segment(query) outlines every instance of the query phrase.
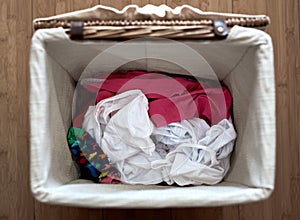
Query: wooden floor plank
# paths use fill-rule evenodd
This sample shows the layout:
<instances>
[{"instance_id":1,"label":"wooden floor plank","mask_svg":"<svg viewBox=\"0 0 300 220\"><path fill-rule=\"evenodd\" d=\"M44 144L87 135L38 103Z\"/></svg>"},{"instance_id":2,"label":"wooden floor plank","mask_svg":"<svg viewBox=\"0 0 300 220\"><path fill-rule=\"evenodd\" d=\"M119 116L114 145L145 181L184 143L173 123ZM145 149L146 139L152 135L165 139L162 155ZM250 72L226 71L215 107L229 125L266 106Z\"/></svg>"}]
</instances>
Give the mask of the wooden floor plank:
<instances>
[{"instance_id":1,"label":"wooden floor plank","mask_svg":"<svg viewBox=\"0 0 300 220\"><path fill-rule=\"evenodd\" d=\"M286 52L288 57L285 64L288 76L289 86L289 113L288 111L289 119L289 124L290 128L289 135L290 139L289 156L284 162L290 164L290 171L289 175L290 187L291 211L290 215L291 219L295 219L299 218L300 212L300 169L299 165L300 159L299 155L300 151L300 142L299 138L300 134L300 126L299 115L300 101L299 93L297 93L297 89L299 92L299 84L297 84L298 76L297 78L297 73L299 70L300 50L299 37L299 31L300 26L299 15L299 2L295 0L293 1L290 0L285 2L286 11L288 12L286 19L285 27L285 38L287 43ZM285 150L282 145L282 150Z\"/></svg>"},{"instance_id":2,"label":"wooden floor plank","mask_svg":"<svg viewBox=\"0 0 300 220\"><path fill-rule=\"evenodd\" d=\"M165 4L167 2L164 0L131 0L130 3L130 4L134 4L139 6L142 7L148 4L157 5ZM113 7L118 7L117 5Z\"/></svg>"},{"instance_id":3,"label":"wooden floor plank","mask_svg":"<svg viewBox=\"0 0 300 220\"><path fill-rule=\"evenodd\" d=\"M15 69L12 69L12 65L9 61L15 59L12 53L9 57L6 52L7 52L10 46L9 44L8 46L10 35L12 35L11 28L8 27L9 23L8 18L14 14L14 10L9 9L9 0L0 2L0 8L2 13L0 13L0 38L1 42L0 47L0 76L2 80L0 80L0 111L1 115L7 115L7 114L12 106L10 103L10 99L16 95L14 89L16 81L10 78L15 74ZM11 218L10 207L13 205L10 199L10 194L12 190L10 187L10 185L12 178L7 171L9 170L9 161L10 148L7 147L11 144L14 144L12 139L14 138L15 134L14 129L12 124L10 124L10 119L7 117L1 117L0 126L0 134L9 134L7 135L3 135L2 139L0 143L0 185L1 183L0 191L0 195L2 199L0 201L0 218L7 219ZM16 36L12 36L13 40ZM16 193L13 195L18 196Z\"/></svg>"},{"instance_id":4,"label":"wooden floor plank","mask_svg":"<svg viewBox=\"0 0 300 220\"><path fill-rule=\"evenodd\" d=\"M188 4L198 8L204 11L209 11L228 12L232 12L232 0L212 0L214 1L208 0L191 0L187 1L177 0L167 0L167 4L170 6L174 7L185 4Z\"/></svg>"},{"instance_id":5,"label":"wooden floor plank","mask_svg":"<svg viewBox=\"0 0 300 220\"><path fill-rule=\"evenodd\" d=\"M232 0L233 10L233 12L237 13L252 14L266 14L267 8L267 0L260 1L256 1L238 0Z\"/></svg>"},{"instance_id":6,"label":"wooden floor plank","mask_svg":"<svg viewBox=\"0 0 300 220\"><path fill-rule=\"evenodd\" d=\"M144 3L149 4L155 5L158 6L162 4L166 4L166 0L144 0Z\"/></svg>"},{"instance_id":7,"label":"wooden floor plank","mask_svg":"<svg viewBox=\"0 0 300 220\"><path fill-rule=\"evenodd\" d=\"M0 59L0 74L1 78L0 101L1 105L0 112L1 116L0 123L0 132L1 136L0 151L0 181L1 185L0 194L0 219L34 219L34 202L31 196L29 184L29 149L28 136L29 132L28 119L28 79L29 75L28 66L28 62L29 44L31 36L31 1L24 2L20 2L16 0L4 0L0 2Z\"/></svg>"},{"instance_id":8,"label":"wooden floor plank","mask_svg":"<svg viewBox=\"0 0 300 220\"><path fill-rule=\"evenodd\" d=\"M53 4L53 0L32 0L32 10L33 18L35 18L51 16L55 15L55 8L56 4Z\"/></svg>"},{"instance_id":9,"label":"wooden floor plank","mask_svg":"<svg viewBox=\"0 0 300 220\"><path fill-rule=\"evenodd\" d=\"M100 4L108 6L114 7L118 9L122 9L125 6L129 4L131 4L131 0L113 0L115 1L107 0L100 0Z\"/></svg>"},{"instance_id":10,"label":"wooden floor plank","mask_svg":"<svg viewBox=\"0 0 300 220\"><path fill-rule=\"evenodd\" d=\"M31 220L34 216L34 201L31 195L29 176L29 148L29 117L28 119L29 111L29 65L28 67L29 60L30 42L32 34L32 0L25 1L13 0L16 7L16 13L17 17L16 26L16 47L17 51L16 56L16 79L15 83L16 87L16 94L15 99L12 103L15 107L14 111L11 113L15 115L16 125L15 129L16 133L16 138L12 141L15 142L11 145L11 149L14 149L14 156L9 158L9 163L11 168L8 173L15 173L16 181L10 186L13 188L11 196L15 193L18 195L11 198L15 201L15 207L11 207L11 213L13 213L13 219L26 219Z\"/></svg>"},{"instance_id":11,"label":"wooden floor plank","mask_svg":"<svg viewBox=\"0 0 300 220\"><path fill-rule=\"evenodd\" d=\"M156 219L167 220L171 219L171 214L170 209L121 209L104 209L103 214L103 219L106 220L113 220L117 219L128 220L141 220L139 219L146 220L151 220Z\"/></svg>"},{"instance_id":12,"label":"wooden floor plank","mask_svg":"<svg viewBox=\"0 0 300 220\"><path fill-rule=\"evenodd\" d=\"M75 220L90 219L94 219L89 217L89 209L81 208L73 208L60 206L44 205L46 204L37 203L36 206L36 212L35 219L38 220ZM102 220L101 215L100 218L96 218Z\"/></svg>"},{"instance_id":13,"label":"wooden floor plank","mask_svg":"<svg viewBox=\"0 0 300 220\"><path fill-rule=\"evenodd\" d=\"M78 0L56 0L56 2L55 13L58 14L69 12L76 10L79 10L89 8L95 6L99 4L99 0L90 0L86 1Z\"/></svg>"},{"instance_id":14,"label":"wooden floor plank","mask_svg":"<svg viewBox=\"0 0 300 220\"><path fill-rule=\"evenodd\" d=\"M86 219L91 220L99 220L103 219L103 210L101 209L89 209L88 212L88 218L84 218Z\"/></svg>"},{"instance_id":15,"label":"wooden floor plank","mask_svg":"<svg viewBox=\"0 0 300 220\"><path fill-rule=\"evenodd\" d=\"M222 220L239 220L239 208L236 204L235 206L227 206L222 208Z\"/></svg>"},{"instance_id":16,"label":"wooden floor plank","mask_svg":"<svg viewBox=\"0 0 300 220\"><path fill-rule=\"evenodd\" d=\"M2 80L0 80L0 115L6 115L10 107L9 100L11 96L15 95L14 91L10 92L11 88L15 82L9 80L10 74L14 74L8 64L9 64L8 60L12 59L7 56L9 35L11 34L8 25L8 17L11 12L8 10L9 0L4 1L0 1L0 11L1 9L0 18L0 76ZM7 219L11 218L10 211L11 202L5 202L10 200L9 190L11 177L7 171L9 168L8 160L9 150L9 143L12 144L11 138L13 138L14 134L9 134L9 131L13 130L9 124L9 117L1 117L0 124L0 134L7 134L9 135L2 135L0 145L0 185L1 183L0 192L0 219ZM8 89L9 86L8 83L12 83L9 90ZM18 196L17 193L13 195Z\"/></svg>"},{"instance_id":17,"label":"wooden floor plank","mask_svg":"<svg viewBox=\"0 0 300 220\"><path fill-rule=\"evenodd\" d=\"M190 208L172 209L172 220L181 220L200 219L207 219L222 220L223 218L222 208L221 207L219 208Z\"/></svg>"}]
</instances>

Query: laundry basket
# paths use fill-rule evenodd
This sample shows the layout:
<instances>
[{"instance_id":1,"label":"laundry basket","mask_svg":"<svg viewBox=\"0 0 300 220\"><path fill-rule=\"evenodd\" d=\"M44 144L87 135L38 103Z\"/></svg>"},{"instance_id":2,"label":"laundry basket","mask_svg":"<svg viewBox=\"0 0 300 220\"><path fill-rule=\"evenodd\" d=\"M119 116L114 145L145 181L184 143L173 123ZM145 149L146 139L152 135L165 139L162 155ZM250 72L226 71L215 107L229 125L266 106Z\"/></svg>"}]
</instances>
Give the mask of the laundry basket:
<instances>
[{"instance_id":1,"label":"laundry basket","mask_svg":"<svg viewBox=\"0 0 300 220\"><path fill-rule=\"evenodd\" d=\"M34 197L39 201L51 204L100 208L105 207L134 208L219 206L249 202L265 199L270 195L274 188L275 162L275 100L273 50L270 36L262 31L270 22L267 16L257 16L204 12L186 5L172 9L164 5L158 7L150 5L140 8L134 5L130 5L119 11L110 7L101 6L47 18L34 20L34 27L36 31L32 39L30 63L31 82L30 89L30 126L31 166L31 187ZM156 185L97 184L79 178L78 172L71 158L66 137L73 118L72 113L73 100L76 84L82 73L89 68L93 69L90 64L96 58L103 61L100 66L103 73L122 67L128 69L142 68L147 71L159 71L177 74L187 74L191 73L195 76L210 79L215 77L229 88L233 101L233 122L236 128L237 136L231 160L230 170L222 182L211 186L206 185L185 187ZM190 48L192 52L183 54L180 48ZM114 50L117 45L123 45L123 50ZM185 68L180 68L177 62L183 62ZM213 71L203 71L209 69Z\"/></svg>"}]
</instances>

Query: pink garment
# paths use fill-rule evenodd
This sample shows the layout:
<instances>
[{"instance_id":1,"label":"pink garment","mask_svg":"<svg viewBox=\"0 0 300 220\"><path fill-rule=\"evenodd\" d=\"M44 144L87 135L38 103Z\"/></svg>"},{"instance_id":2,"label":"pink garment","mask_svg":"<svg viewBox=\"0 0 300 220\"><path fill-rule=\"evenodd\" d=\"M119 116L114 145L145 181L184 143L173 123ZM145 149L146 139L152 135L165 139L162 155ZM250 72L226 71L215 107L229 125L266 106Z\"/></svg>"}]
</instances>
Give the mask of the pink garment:
<instances>
[{"instance_id":1,"label":"pink garment","mask_svg":"<svg viewBox=\"0 0 300 220\"><path fill-rule=\"evenodd\" d=\"M104 99L129 90L138 89L144 93L148 99L149 103L149 116L156 127L164 126L173 122L177 122L195 117L199 117L205 120L210 125L216 124L225 118L229 119L232 98L228 89L224 86L209 88L204 88L204 86L197 81L178 76L172 77L157 73L150 73L139 71L131 71L124 73L100 74L95 78L102 79L106 79L96 83L89 83L82 86L92 93L97 93L95 104Z\"/></svg>"}]
</instances>

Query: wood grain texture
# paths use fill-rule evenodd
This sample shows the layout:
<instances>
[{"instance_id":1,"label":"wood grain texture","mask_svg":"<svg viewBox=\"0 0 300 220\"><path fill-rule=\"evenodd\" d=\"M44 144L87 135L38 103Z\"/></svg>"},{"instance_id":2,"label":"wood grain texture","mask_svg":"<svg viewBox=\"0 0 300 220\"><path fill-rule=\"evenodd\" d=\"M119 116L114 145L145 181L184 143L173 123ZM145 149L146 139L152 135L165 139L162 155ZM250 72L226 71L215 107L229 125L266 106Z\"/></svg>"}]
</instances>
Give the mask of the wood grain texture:
<instances>
[{"instance_id":1,"label":"wood grain texture","mask_svg":"<svg viewBox=\"0 0 300 220\"><path fill-rule=\"evenodd\" d=\"M212 1L210 0L186 0L188 1L180 0L167 0L167 4L172 7L174 7L185 4L188 4L198 8L204 11L208 11L227 12L232 12L232 0L216 0Z\"/></svg>"},{"instance_id":2,"label":"wood grain texture","mask_svg":"<svg viewBox=\"0 0 300 220\"><path fill-rule=\"evenodd\" d=\"M120 219L129 220L137 220L141 219L145 220L162 219L171 219L171 214L170 209L155 209L157 210L151 209L104 209L103 212L103 219L110 220Z\"/></svg>"},{"instance_id":3,"label":"wood grain texture","mask_svg":"<svg viewBox=\"0 0 300 220\"><path fill-rule=\"evenodd\" d=\"M0 144L0 177L1 181L0 198L0 219L34 219L34 201L30 193L29 180L29 128L28 117L29 111L28 104L28 78L29 74L28 61L28 54L32 32L31 27L31 0L19 2L16 0L2 0L0 3L1 16L0 14L0 69L1 81L0 100L1 106L0 110L1 116L0 131L2 140Z\"/></svg>"},{"instance_id":4,"label":"wood grain texture","mask_svg":"<svg viewBox=\"0 0 300 220\"><path fill-rule=\"evenodd\" d=\"M289 84L289 91L288 95L289 99L289 109L288 113L289 117L289 124L290 128L289 132L290 142L290 150L288 155L289 163L289 178L290 194L294 195L290 197L290 205L291 203L290 213L288 213L288 217L294 218L298 218L300 214L300 167L299 169L300 159L299 136L300 132L299 109L300 102L299 101L300 96L297 92L297 87L299 89L299 84L297 84L297 73L299 70L300 51L299 38L299 34L298 36L300 26L299 15L299 2L289 0L291 1L286 1L285 8L288 13L285 25L286 29L286 34L285 38L287 43L286 54L289 58L286 65L288 77ZM283 154L286 149L282 146L279 149ZM288 199L287 195L285 198Z\"/></svg>"},{"instance_id":5,"label":"wood grain texture","mask_svg":"<svg viewBox=\"0 0 300 220\"><path fill-rule=\"evenodd\" d=\"M58 14L72 11L77 10L85 9L91 7L92 7L99 4L99 0L91 0L87 1L77 0L56 0L55 14Z\"/></svg>"},{"instance_id":6,"label":"wood grain texture","mask_svg":"<svg viewBox=\"0 0 300 220\"><path fill-rule=\"evenodd\" d=\"M182 209L172 209L172 220L181 220L200 219L209 219L213 217L214 220L222 220L222 208L188 208Z\"/></svg>"},{"instance_id":7,"label":"wood grain texture","mask_svg":"<svg viewBox=\"0 0 300 220\"><path fill-rule=\"evenodd\" d=\"M100 4L107 5L105 6L110 6L114 7L118 9L122 9L125 6L129 4L131 4L131 0L112 0L114 1L110 0L100 0Z\"/></svg>"},{"instance_id":8,"label":"wood grain texture","mask_svg":"<svg viewBox=\"0 0 300 220\"><path fill-rule=\"evenodd\" d=\"M13 134L5 135L1 135L2 139L0 143L0 183L1 185L0 190L1 200L9 200L9 186L11 177L8 175L7 170L9 169L8 160L9 150L8 146L11 138L13 138ZM0 80L0 99L1 103L0 108L0 113L6 115L8 112L10 107L9 102L9 97L15 95L10 91L12 87L8 85L9 79L11 69L8 64L8 60L11 59L6 53L2 52L0 54L0 76L2 80ZM1 13L0 14L0 51L8 51L8 41L10 32L7 19L9 14L8 5L8 1L1 1L0 4ZM10 208L11 204L9 203L0 202L0 219L7 219L10 215ZM0 134L4 134L7 132L7 126L9 122L8 117L1 117L0 124Z\"/></svg>"},{"instance_id":9,"label":"wood grain texture","mask_svg":"<svg viewBox=\"0 0 300 220\"><path fill-rule=\"evenodd\" d=\"M84 0L0 0L0 112L1 116L0 125L1 140L0 145L0 219L39 219L43 220L56 219L70 219L74 220L85 219L167 219L218 219L222 220L263 219L300 219L300 142L299 138L300 118L300 79L300 21L300 0L255 0L251 1L245 0L127 0ZM166 3L172 7L188 3L201 9L209 11L232 12L252 14L266 14L271 17L272 23L267 31L272 36L274 47L276 78L277 151L276 182L276 188L271 197L266 201L236 206L211 208L169 209L143 209L139 210L131 209L86 209L45 205L33 200L30 192L29 183L29 112L28 108L29 82L28 59L30 40L32 34L31 23L33 18L53 15L94 6L99 3L121 9L128 4L137 4L141 6L151 3L157 5Z\"/></svg>"},{"instance_id":10,"label":"wood grain texture","mask_svg":"<svg viewBox=\"0 0 300 220\"><path fill-rule=\"evenodd\" d=\"M7 146L15 146L10 149L11 153L9 157L9 173L13 178L10 187L11 189L10 194L11 200L14 201L14 205L10 207L10 212L12 215L12 219L32 219L34 208L34 201L31 196L30 188L28 179L29 175L23 175L29 172L29 117L28 119L29 111L29 106L25 103L29 103L29 65L28 67L29 59L28 54L32 32L32 21L31 17L32 7L32 1L30 0L21 2L18 0L9 0L16 8L16 16L11 16L16 18L15 29L16 37L12 43L14 43L16 48L15 57L16 61L15 62L16 66L12 66L15 72L15 81L12 85L18 84L15 86L16 92L14 99L13 97L14 102L9 101L14 107L14 111L10 112L12 118L16 119L9 122L13 122L12 128L12 132L15 132L15 138L12 138L12 142ZM12 196L15 192L18 196ZM20 93L23 97L20 98ZM18 114L15 114L17 110ZM14 35L9 35L10 37Z\"/></svg>"}]
</instances>

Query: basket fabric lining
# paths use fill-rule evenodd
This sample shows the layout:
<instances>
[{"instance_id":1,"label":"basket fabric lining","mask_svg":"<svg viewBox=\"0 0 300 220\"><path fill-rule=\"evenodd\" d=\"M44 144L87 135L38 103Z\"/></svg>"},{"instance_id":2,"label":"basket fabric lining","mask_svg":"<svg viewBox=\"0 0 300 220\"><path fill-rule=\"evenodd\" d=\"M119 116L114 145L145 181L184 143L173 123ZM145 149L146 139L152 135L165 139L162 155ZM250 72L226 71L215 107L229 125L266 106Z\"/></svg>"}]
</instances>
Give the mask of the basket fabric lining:
<instances>
[{"instance_id":1,"label":"basket fabric lining","mask_svg":"<svg viewBox=\"0 0 300 220\"><path fill-rule=\"evenodd\" d=\"M67 128L71 124L72 102L76 82L80 77L85 68L99 53L113 45L117 41L94 41L78 42L70 41L62 28L56 29L40 30L35 33L32 42L31 59L30 63L31 73L30 113L31 129L31 184L32 190L37 199L56 204L73 204L81 206L111 207L115 206L128 207L195 206L195 200L197 206L213 206L213 200L219 204L233 204L228 200L223 202L222 197L215 195L208 200L209 191L206 193L200 189L208 188L195 187L195 192L199 192L197 199L190 188L178 188L165 191L159 202L153 203L152 196L145 202L140 202L139 196L144 195L155 186L130 186L130 192L134 193L128 197L128 186L120 186L98 185L91 188L99 191L111 189L111 198L108 193L103 199L87 192L84 185L73 186L83 190L69 199L63 199L64 187L71 189L78 176L67 147L66 138ZM262 31L235 26L231 31L227 39L223 41L207 41L187 40L182 42L200 53L216 73L219 80L224 82L229 88L233 96L233 116L238 135L232 160L231 169L224 182L216 186L221 193L225 193L232 188L238 190L225 195L235 197L234 203L250 201L254 201L268 196L274 185L275 153L275 100L273 58L272 44L269 36ZM119 68L127 69L144 66L145 70L169 72L177 74L189 74L184 69L168 62L145 58L133 61L128 65L124 65ZM101 66L101 72L106 72L118 67L113 61ZM199 73L198 77L211 78L211 74L203 73L195 66L194 71ZM128 198L121 201L114 201L119 196ZM177 192L178 203L174 204L174 196ZM152 48L148 46L146 56ZM185 198L180 198L181 194L186 194ZM191 63L198 61L191 58ZM72 195L68 190L64 193ZM111 54L111 59L117 54ZM71 203L73 198L77 203ZM179 53L173 55L181 57ZM214 190L214 186L209 188ZM241 190L237 189L242 186Z\"/></svg>"}]
</instances>

